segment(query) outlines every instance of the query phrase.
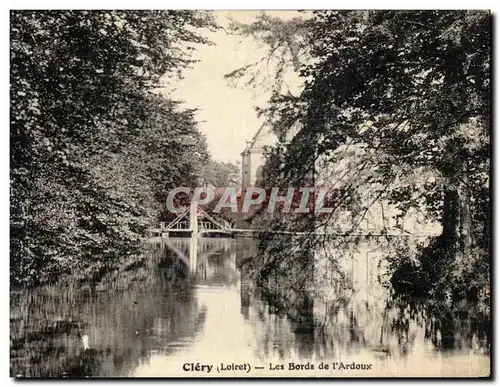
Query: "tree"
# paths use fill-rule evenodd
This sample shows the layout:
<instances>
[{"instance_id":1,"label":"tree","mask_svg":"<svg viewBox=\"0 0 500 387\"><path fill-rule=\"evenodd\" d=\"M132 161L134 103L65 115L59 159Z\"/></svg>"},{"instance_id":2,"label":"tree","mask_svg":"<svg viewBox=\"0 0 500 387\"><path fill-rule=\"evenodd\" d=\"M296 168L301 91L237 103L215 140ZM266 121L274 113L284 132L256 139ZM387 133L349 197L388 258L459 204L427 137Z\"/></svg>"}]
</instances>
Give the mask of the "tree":
<instances>
[{"instance_id":1,"label":"tree","mask_svg":"<svg viewBox=\"0 0 500 387\"><path fill-rule=\"evenodd\" d=\"M404 213L413 208L423 209L429 217L442 223L442 235L417 253L418 268L428 274L428 284L421 296L477 291L465 284L466 278L473 278L487 300L489 285L488 271L490 227L489 208L490 51L491 17L486 11L317 11L307 25L311 61L300 68L300 74L306 82L300 97L275 96L270 109L275 127L282 132L291 127L300 128L283 152L275 183L294 185L317 173L318 162L329 165L347 162L343 172L333 172L336 179L342 174L342 195L338 197L336 209L352 199L352 192L370 189L372 198L389 200ZM355 214L360 222L374 201L366 203ZM397 272L394 281L408 281Z\"/></svg>"},{"instance_id":2,"label":"tree","mask_svg":"<svg viewBox=\"0 0 500 387\"><path fill-rule=\"evenodd\" d=\"M221 187L230 187L238 184L241 179L240 176L240 169L235 165L231 163L225 162L221 162L214 160L210 160L207 164L203 169L203 179L205 183L210 184L218 188Z\"/></svg>"},{"instance_id":3,"label":"tree","mask_svg":"<svg viewBox=\"0 0 500 387\"><path fill-rule=\"evenodd\" d=\"M246 87L260 86L265 87L272 86L275 93L283 92L284 86L284 77L288 71L298 71L303 62L307 56L308 42L306 38L309 26L308 21L298 17L285 21L277 17L272 17L262 12L256 17L256 21L250 24L246 24L232 21L230 28L232 32L243 37L250 37L262 44L266 52L260 59L232 71L224 77L230 81L236 83L243 81Z\"/></svg>"},{"instance_id":4,"label":"tree","mask_svg":"<svg viewBox=\"0 0 500 387\"><path fill-rule=\"evenodd\" d=\"M179 110L179 105L155 95L154 90L162 78L168 87L169 79L192 63L189 57L194 43L208 43L193 31L197 28L213 28L214 24L208 14L189 11L12 11L11 16L11 276L13 283L33 284L46 281L73 270L100 272L113 265L117 258L138 246L154 211L154 196L162 188L158 186L161 179L166 183L182 178L191 179L196 161L176 160L175 156L185 147L192 147L190 137L199 138L192 112Z\"/></svg>"}]
</instances>

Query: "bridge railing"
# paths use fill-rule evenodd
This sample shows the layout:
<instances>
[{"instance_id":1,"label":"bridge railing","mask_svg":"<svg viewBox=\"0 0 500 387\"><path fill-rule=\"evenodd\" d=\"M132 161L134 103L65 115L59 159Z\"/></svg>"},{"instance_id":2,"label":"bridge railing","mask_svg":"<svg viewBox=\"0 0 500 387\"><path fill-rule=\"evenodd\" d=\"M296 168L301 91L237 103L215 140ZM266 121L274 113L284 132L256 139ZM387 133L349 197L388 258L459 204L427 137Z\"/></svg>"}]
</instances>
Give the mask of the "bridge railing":
<instances>
[{"instance_id":1,"label":"bridge railing","mask_svg":"<svg viewBox=\"0 0 500 387\"><path fill-rule=\"evenodd\" d=\"M185 230L189 229L189 221L181 221L174 224L167 227L167 226L166 222L162 222L156 223L153 226L154 229L158 229L167 231L170 230Z\"/></svg>"},{"instance_id":2,"label":"bridge railing","mask_svg":"<svg viewBox=\"0 0 500 387\"><path fill-rule=\"evenodd\" d=\"M166 231L185 230L190 230L190 225L188 220L183 220L172 225L168 227L167 226L166 222L160 222L153 225L153 228ZM198 228L201 230L216 230L221 228L209 220L201 219L201 217L198 221ZM233 228L233 226L230 222L220 219L216 220L223 225L227 229Z\"/></svg>"},{"instance_id":3,"label":"bridge railing","mask_svg":"<svg viewBox=\"0 0 500 387\"><path fill-rule=\"evenodd\" d=\"M168 223L162 221L153 228L158 232L179 231L183 230L184 231L211 230L229 231L234 228L234 224L214 214L210 214L198 206L198 202L192 202L191 206L187 207L172 221Z\"/></svg>"}]
</instances>

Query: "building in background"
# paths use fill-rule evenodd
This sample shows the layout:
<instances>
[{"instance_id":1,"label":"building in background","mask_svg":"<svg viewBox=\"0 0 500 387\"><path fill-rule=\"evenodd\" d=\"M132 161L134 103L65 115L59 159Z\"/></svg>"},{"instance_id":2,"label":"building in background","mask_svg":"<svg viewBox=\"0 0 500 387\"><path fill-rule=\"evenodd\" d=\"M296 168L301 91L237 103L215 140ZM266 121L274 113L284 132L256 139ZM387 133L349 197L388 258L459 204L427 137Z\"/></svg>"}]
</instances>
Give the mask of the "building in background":
<instances>
[{"instance_id":1,"label":"building in background","mask_svg":"<svg viewBox=\"0 0 500 387\"><path fill-rule=\"evenodd\" d=\"M246 146L241 154L242 158L241 168L242 176L242 191L249 187L256 186L258 182L262 179L262 170L265 163L265 157L264 155L266 147L276 144L277 138L264 123L258 130L250 141L246 141Z\"/></svg>"}]
</instances>

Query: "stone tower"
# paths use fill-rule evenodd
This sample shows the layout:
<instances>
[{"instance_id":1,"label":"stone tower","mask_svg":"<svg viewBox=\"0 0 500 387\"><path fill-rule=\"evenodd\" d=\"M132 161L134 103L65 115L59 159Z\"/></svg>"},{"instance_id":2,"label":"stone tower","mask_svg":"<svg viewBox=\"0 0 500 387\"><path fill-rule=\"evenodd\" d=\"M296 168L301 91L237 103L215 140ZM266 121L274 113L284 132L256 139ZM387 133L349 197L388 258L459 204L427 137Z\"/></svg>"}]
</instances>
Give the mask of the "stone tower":
<instances>
[{"instance_id":1,"label":"stone tower","mask_svg":"<svg viewBox=\"0 0 500 387\"><path fill-rule=\"evenodd\" d=\"M249 187L255 186L262 177L262 170L265 160L264 152L266 147L275 144L277 140L276 136L263 124L258 130L250 141L246 141L246 146L241 154L242 158L241 170L242 172L242 189L244 190Z\"/></svg>"}]
</instances>

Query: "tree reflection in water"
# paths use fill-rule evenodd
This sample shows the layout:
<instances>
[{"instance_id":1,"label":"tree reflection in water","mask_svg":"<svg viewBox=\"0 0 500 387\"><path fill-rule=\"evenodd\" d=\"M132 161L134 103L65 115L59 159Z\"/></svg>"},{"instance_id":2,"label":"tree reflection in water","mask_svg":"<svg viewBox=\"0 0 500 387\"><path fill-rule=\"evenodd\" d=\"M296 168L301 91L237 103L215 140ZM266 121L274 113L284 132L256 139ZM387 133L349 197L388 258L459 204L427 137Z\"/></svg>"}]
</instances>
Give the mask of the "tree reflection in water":
<instances>
[{"instance_id":1,"label":"tree reflection in water","mask_svg":"<svg viewBox=\"0 0 500 387\"><path fill-rule=\"evenodd\" d=\"M368 353L377 358L403 358L413 352L432 353L439 351L472 352L480 355L489 354L490 335L488 329L489 319L473 304L464 300L452 304L436 302L432 300L411 300L394 294L387 282L388 278L386 257L388 244L368 239L346 254L344 249L335 250L335 244L313 251L303 248L295 255L289 254L285 262L274 263L271 257L260 257L255 264L249 261L242 268L242 275L257 278L258 286L253 285L251 280L242 290L242 312L247 319L251 316L251 304L255 308L265 334L261 335L261 359L273 355L283 359L296 357L301 358L331 359L350 354ZM255 265L267 266L263 271L256 270Z\"/></svg>"},{"instance_id":2,"label":"tree reflection in water","mask_svg":"<svg viewBox=\"0 0 500 387\"><path fill-rule=\"evenodd\" d=\"M109 273L100 283L84 284L61 284L26 290L13 291L11 297L11 374L26 377L48 377L125 376L152 353L167 353L176 349L169 344L200 330L204 320L204 313L193 296L193 282L188 279L188 269L164 249L150 250L145 259L136 258L120 272ZM80 338L81 332L88 335L90 349L84 351Z\"/></svg>"},{"instance_id":3,"label":"tree reflection in water","mask_svg":"<svg viewBox=\"0 0 500 387\"><path fill-rule=\"evenodd\" d=\"M99 282L60 284L27 290L13 289L11 299L11 374L29 377L50 377L121 376L134 375L154 358L159 361L159 368L149 369L150 374L160 376L173 357L179 359L198 353L219 355L214 346L224 344L226 350L259 360L342 359L361 354L372 359L391 359L397 368L403 365L396 362L417 352L428 359L441 352L487 353L489 346L488 320L481 316L478 309L464 301L446 306L428 301L409 302L400 295L396 297L386 285L386 245L372 242L359 244L347 254L332 243L319 251L308 250L305 245L285 261L259 254L256 241L249 239L170 239L162 239L141 257L128 258L120 271L111 272ZM263 278L255 267L271 261L274 267ZM90 349L85 351L80 340L83 334L88 336Z\"/></svg>"}]
</instances>

